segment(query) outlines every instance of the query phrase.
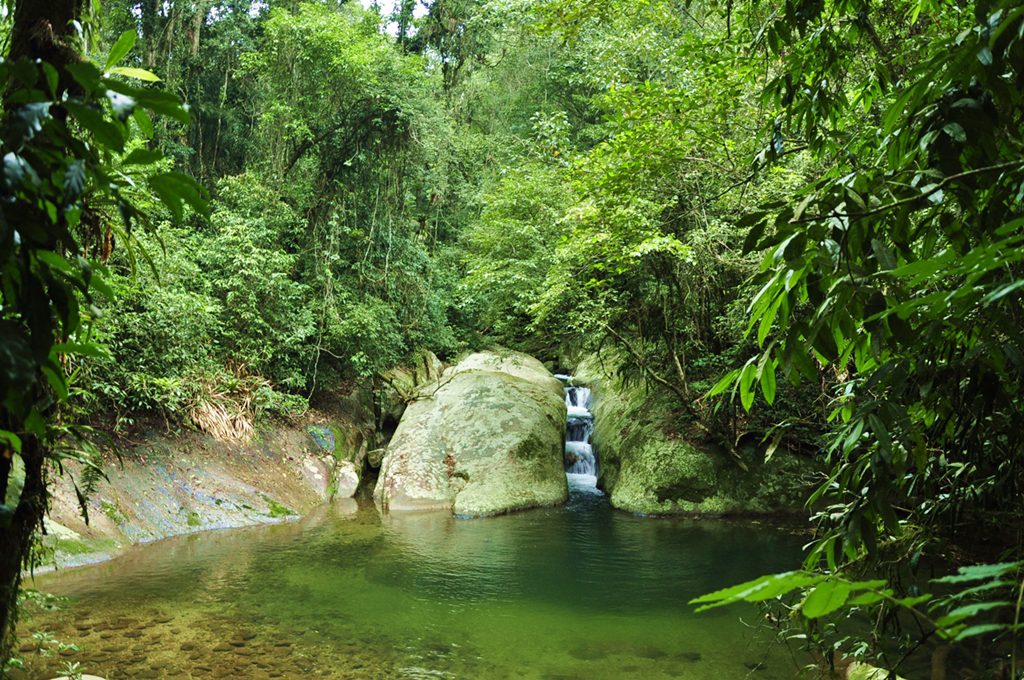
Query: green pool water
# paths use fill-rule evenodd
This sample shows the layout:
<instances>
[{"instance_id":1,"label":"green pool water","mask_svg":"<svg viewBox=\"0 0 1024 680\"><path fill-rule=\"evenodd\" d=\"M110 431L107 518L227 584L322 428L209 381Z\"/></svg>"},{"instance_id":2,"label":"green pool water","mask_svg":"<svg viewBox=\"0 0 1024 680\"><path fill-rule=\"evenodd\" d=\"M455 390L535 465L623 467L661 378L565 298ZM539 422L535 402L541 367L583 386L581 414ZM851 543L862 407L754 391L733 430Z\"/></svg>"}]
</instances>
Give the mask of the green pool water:
<instances>
[{"instance_id":1,"label":"green pool water","mask_svg":"<svg viewBox=\"0 0 1024 680\"><path fill-rule=\"evenodd\" d=\"M568 505L483 520L459 520L439 514L381 516L371 507L332 506L297 523L194 535L142 546L108 563L36 577L37 588L71 598L61 611L34 613L22 630L44 630L81 649L44 659L23 644L32 677L49 677L67 661L79 662L83 671L109 678L418 678L657 679L728 680L746 678L777 680L796 677L799 663L761 624L757 610L728 608L696 615L686 603L692 597L766 572L791 568L799 560L799 537L750 523L641 518L613 511L603 497L575 492Z\"/></svg>"}]
</instances>

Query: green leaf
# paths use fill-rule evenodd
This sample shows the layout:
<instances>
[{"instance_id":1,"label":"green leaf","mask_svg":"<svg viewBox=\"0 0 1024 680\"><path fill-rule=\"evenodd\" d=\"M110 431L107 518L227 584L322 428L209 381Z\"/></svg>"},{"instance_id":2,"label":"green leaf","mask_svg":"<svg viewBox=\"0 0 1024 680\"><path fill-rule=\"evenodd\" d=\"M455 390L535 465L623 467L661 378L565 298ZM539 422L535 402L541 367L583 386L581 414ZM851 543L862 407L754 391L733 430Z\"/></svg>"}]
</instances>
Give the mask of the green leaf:
<instances>
[{"instance_id":1,"label":"green leaf","mask_svg":"<svg viewBox=\"0 0 1024 680\"><path fill-rule=\"evenodd\" d=\"M79 273L75 266L65 258L52 251L40 250L35 253L36 258L51 268L72 275L78 275Z\"/></svg>"},{"instance_id":2,"label":"green leaf","mask_svg":"<svg viewBox=\"0 0 1024 680\"><path fill-rule=\"evenodd\" d=\"M43 62L42 66L47 82L50 95L55 98L57 97L57 88L59 84L59 74L54 66L47 62Z\"/></svg>"},{"instance_id":3,"label":"green leaf","mask_svg":"<svg viewBox=\"0 0 1024 680\"><path fill-rule=\"evenodd\" d=\"M0 442L4 442L8 447L16 453L20 453L22 449L22 441L20 437L13 432L0 429Z\"/></svg>"},{"instance_id":4,"label":"green leaf","mask_svg":"<svg viewBox=\"0 0 1024 680\"><path fill-rule=\"evenodd\" d=\"M1019 279L1006 284L997 288L985 296L981 301L981 305L989 305L1018 290L1024 286L1024 279Z\"/></svg>"},{"instance_id":5,"label":"green leaf","mask_svg":"<svg viewBox=\"0 0 1024 680\"><path fill-rule=\"evenodd\" d=\"M176 220L181 220L184 215L183 207L186 203L200 214L205 214L208 207L202 187L192 178L182 173L174 172L169 172L149 177L149 185L172 213Z\"/></svg>"},{"instance_id":6,"label":"green leaf","mask_svg":"<svg viewBox=\"0 0 1024 680\"><path fill-rule=\"evenodd\" d=\"M1011 571L1015 571L1021 567L1023 563L1017 562L973 565L958 568L958 574L934 579L932 580L937 583L961 583L996 578L1001 576Z\"/></svg>"},{"instance_id":7,"label":"green leaf","mask_svg":"<svg viewBox=\"0 0 1024 680\"><path fill-rule=\"evenodd\" d=\"M757 373L757 366L751 361L744 366L740 375L740 380L739 384L741 404L745 411L749 412L753 404L754 398L753 384Z\"/></svg>"},{"instance_id":8,"label":"green leaf","mask_svg":"<svg viewBox=\"0 0 1024 680\"><path fill-rule=\"evenodd\" d=\"M84 163L80 158L70 163L65 171L63 187L65 200L70 203L76 201L84 192L86 179L85 174L85 167Z\"/></svg>"},{"instance_id":9,"label":"green leaf","mask_svg":"<svg viewBox=\"0 0 1024 680\"><path fill-rule=\"evenodd\" d=\"M861 418L852 422L851 426L847 435L842 444L842 450L846 453L852 452L858 444L865 428L865 420Z\"/></svg>"},{"instance_id":10,"label":"green leaf","mask_svg":"<svg viewBox=\"0 0 1024 680\"><path fill-rule=\"evenodd\" d=\"M1004 607L1011 606L1012 603L1005 601L993 601L991 602L980 602L962 606L952 610L945 615L936 620L936 626L942 628L947 628L969 618L981 613Z\"/></svg>"},{"instance_id":11,"label":"green leaf","mask_svg":"<svg viewBox=\"0 0 1024 680\"><path fill-rule=\"evenodd\" d=\"M67 399L68 395L68 385L61 371L50 362L46 362L40 366L41 370L50 386L57 395L58 399L62 401Z\"/></svg>"},{"instance_id":12,"label":"green leaf","mask_svg":"<svg viewBox=\"0 0 1024 680\"><path fill-rule=\"evenodd\" d=\"M841 608L848 601L851 591L850 584L840 581L827 580L818 584L808 595L801 606L802 615L809 619L818 618Z\"/></svg>"},{"instance_id":13,"label":"green leaf","mask_svg":"<svg viewBox=\"0 0 1024 680\"><path fill-rule=\"evenodd\" d=\"M782 440L784 429L778 428L772 436L768 446L767 447L764 454L764 462L766 463L770 462L778 448Z\"/></svg>"},{"instance_id":14,"label":"green leaf","mask_svg":"<svg viewBox=\"0 0 1024 680\"><path fill-rule=\"evenodd\" d=\"M859 594L848 601L849 606L866 606L878 603L885 600L885 594L878 592L868 591Z\"/></svg>"},{"instance_id":15,"label":"green leaf","mask_svg":"<svg viewBox=\"0 0 1024 680\"><path fill-rule=\"evenodd\" d=\"M152 138L155 132L152 121L148 113L142 109L136 108L133 114L133 117L144 137L148 139Z\"/></svg>"},{"instance_id":16,"label":"green leaf","mask_svg":"<svg viewBox=\"0 0 1024 680\"><path fill-rule=\"evenodd\" d=\"M129 153L122 162L127 165L137 164L138 165L144 165L151 164L163 159L163 153L157 150L153 150L142 148L138 148Z\"/></svg>"},{"instance_id":17,"label":"green leaf","mask_svg":"<svg viewBox=\"0 0 1024 680\"><path fill-rule=\"evenodd\" d=\"M955 636L954 640L959 641L980 635L1007 631L1008 627L1003 624L981 624L970 626L961 631Z\"/></svg>"},{"instance_id":18,"label":"green leaf","mask_svg":"<svg viewBox=\"0 0 1024 680\"><path fill-rule=\"evenodd\" d=\"M777 315L779 310L786 298L786 291L780 290L777 296L762 315L759 323L757 335L757 341L759 345L763 346Z\"/></svg>"},{"instance_id":19,"label":"green leaf","mask_svg":"<svg viewBox=\"0 0 1024 680\"><path fill-rule=\"evenodd\" d=\"M744 240L742 248L742 252L746 254L754 251L758 243L764 234L767 223L766 221L767 217L764 213L755 213L745 216L740 221L739 227L745 226L749 223L750 227Z\"/></svg>"},{"instance_id":20,"label":"green leaf","mask_svg":"<svg viewBox=\"0 0 1024 680\"><path fill-rule=\"evenodd\" d=\"M66 102L65 106L71 114L83 128L92 133L97 142L101 145L119 152L123 151L125 139L124 131L115 123L105 119L100 111L75 102Z\"/></svg>"},{"instance_id":21,"label":"green leaf","mask_svg":"<svg viewBox=\"0 0 1024 680\"><path fill-rule=\"evenodd\" d=\"M109 69L109 73L148 82L160 82L161 79L156 75L146 69L131 67L117 67Z\"/></svg>"},{"instance_id":22,"label":"green leaf","mask_svg":"<svg viewBox=\"0 0 1024 680\"><path fill-rule=\"evenodd\" d=\"M55 344L51 351L53 355L64 354L73 354L98 358L109 356L109 352L106 351L104 347L95 343L87 343L66 342Z\"/></svg>"},{"instance_id":23,"label":"green leaf","mask_svg":"<svg viewBox=\"0 0 1024 680\"><path fill-rule=\"evenodd\" d=\"M24 427L25 431L34 434L38 437L43 438L46 433L46 421L37 408L33 408L24 422Z\"/></svg>"},{"instance_id":24,"label":"green leaf","mask_svg":"<svg viewBox=\"0 0 1024 680\"><path fill-rule=\"evenodd\" d=\"M73 63L66 66L66 70L82 87L86 93L92 93L100 84L102 75L98 69L92 62L86 61Z\"/></svg>"},{"instance_id":25,"label":"green leaf","mask_svg":"<svg viewBox=\"0 0 1024 680\"><path fill-rule=\"evenodd\" d=\"M730 371L717 382L705 396L710 397L715 396L723 392L731 386L736 380L740 373L741 369L735 369Z\"/></svg>"},{"instance_id":26,"label":"green leaf","mask_svg":"<svg viewBox=\"0 0 1024 680\"><path fill-rule=\"evenodd\" d=\"M768 404L773 404L776 396L776 381L775 372L776 364L775 360L770 360L762 367L761 372L760 383L762 392Z\"/></svg>"},{"instance_id":27,"label":"green leaf","mask_svg":"<svg viewBox=\"0 0 1024 680\"><path fill-rule=\"evenodd\" d=\"M91 288L98 292L109 300L113 300L115 296L113 290L103 276L94 274L89 283Z\"/></svg>"},{"instance_id":28,"label":"green leaf","mask_svg":"<svg viewBox=\"0 0 1024 680\"><path fill-rule=\"evenodd\" d=\"M44 122L51 117L50 110L51 106L49 102L35 102L18 106L11 111L8 122L10 129L11 140L14 146L20 146L33 138L42 131Z\"/></svg>"},{"instance_id":29,"label":"green leaf","mask_svg":"<svg viewBox=\"0 0 1024 680\"><path fill-rule=\"evenodd\" d=\"M947 124L943 128L944 132L957 142L964 143L967 139L965 129L958 123L952 122Z\"/></svg>"},{"instance_id":30,"label":"green leaf","mask_svg":"<svg viewBox=\"0 0 1024 680\"><path fill-rule=\"evenodd\" d=\"M819 575L798 571L786 572L762 576L752 580L711 593L703 595L690 601L690 604L704 605L696 610L703 611L711 608L741 601L752 602L762 601L783 595L800 588L804 588L820 582L824 577Z\"/></svg>"},{"instance_id":31,"label":"green leaf","mask_svg":"<svg viewBox=\"0 0 1024 680\"><path fill-rule=\"evenodd\" d=\"M135 30L131 29L122 33L111 49L105 66L105 70L109 71L127 55L135 45L138 36Z\"/></svg>"},{"instance_id":32,"label":"green leaf","mask_svg":"<svg viewBox=\"0 0 1024 680\"><path fill-rule=\"evenodd\" d=\"M932 599L932 595L927 593L920 595L901 598L893 600L893 604L907 608L912 608L924 603Z\"/></svg>"}]
</instances>

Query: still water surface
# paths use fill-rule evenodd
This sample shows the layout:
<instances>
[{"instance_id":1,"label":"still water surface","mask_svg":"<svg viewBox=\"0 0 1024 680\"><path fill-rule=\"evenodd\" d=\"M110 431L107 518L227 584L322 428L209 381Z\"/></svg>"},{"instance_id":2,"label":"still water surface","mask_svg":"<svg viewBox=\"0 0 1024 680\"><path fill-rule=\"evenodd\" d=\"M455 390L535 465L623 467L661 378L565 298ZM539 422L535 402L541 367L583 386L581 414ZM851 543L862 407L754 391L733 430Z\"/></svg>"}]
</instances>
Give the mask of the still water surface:
<instances>
[{"instance_id":1,"label":"still water surface","mask_svg":"<svg viewBox=\"0 0 1024 680\"><path fill-rule=\"evenodd\" d=\"M72 598L63 612L35 615L23 628L49 630L64 641L77 643L82 651L34 667L38 677L46 677L67 660L82 662L82 670L116 680L131 678L337 678L622 679L779 680L796 676L797 663L760 623L756 609L726 608L695 615L686 602L697 595L768 572L788 569L799 562L799 537L748 523L641 518L613 511L602 496L574 492L568 505L483 520L457 520L440 513L380 516L370 507L352 513L343 506L330 507L298 523L193 535L142 546L109 563L37 577L35 587Z\"/></svg>"}]
</instances>

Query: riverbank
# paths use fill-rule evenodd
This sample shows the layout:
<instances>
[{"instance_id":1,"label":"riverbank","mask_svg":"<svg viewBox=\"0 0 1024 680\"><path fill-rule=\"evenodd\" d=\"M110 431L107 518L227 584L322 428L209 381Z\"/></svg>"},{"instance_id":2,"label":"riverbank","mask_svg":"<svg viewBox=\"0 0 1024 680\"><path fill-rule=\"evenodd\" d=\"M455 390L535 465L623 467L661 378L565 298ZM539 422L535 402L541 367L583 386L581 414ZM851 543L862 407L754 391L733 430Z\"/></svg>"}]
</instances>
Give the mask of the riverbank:
<instances>
[{"instance_id":1,"label":"riverbank","mask_svg":"<svg viewBox=\"0 0 1024 680\"><path fill-rule=\"evenodd\" d=\"M196 532L284 522L298 518L333 499L352 501L362 475L368 450L374 445L372 423L358 410L340 408L332 410L313 410L295 420L267 425L249 443L225 442L197 430L141 430L132 437L119 439L104 451L104 476L90 482L80 466L70 465L54 484L43 544L43 569L72 567L107 560L135 545ZM84 513L78 492L85 496Z\"/></svg>"}]
</instances>

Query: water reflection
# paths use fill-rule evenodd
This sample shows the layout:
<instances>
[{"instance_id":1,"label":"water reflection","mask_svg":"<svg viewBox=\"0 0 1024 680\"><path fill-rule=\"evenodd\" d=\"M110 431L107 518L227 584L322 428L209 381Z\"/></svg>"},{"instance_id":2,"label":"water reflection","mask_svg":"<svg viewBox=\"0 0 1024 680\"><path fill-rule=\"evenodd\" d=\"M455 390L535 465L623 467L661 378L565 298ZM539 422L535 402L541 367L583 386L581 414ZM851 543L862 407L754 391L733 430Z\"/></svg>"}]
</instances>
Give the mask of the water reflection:
<instances>
[{"instance_id":1,"label":"water reflection","mask_svg":"<svg viewBox=\"0 0 1024 680\"><path fill-rule=\"evenodd\" d=\"M111 677L243 677L299 677L297 667L312 677L395 677L435 676L484 678L603 677L744 678L765 654L772 656L771 672L758 671L758 678L792 677L792 666L782 655L754 642L751 630L737 623L735 609L696 616L685 603L694 596L769 571L788 569L798 560L799 539L759 527L725 522L641 518L613 511L602 497L574 493L568 505L482 520L458 520L439 513L380 515L370 508L330 506L297 523L194 535L140 547L109 563L41 577L39 587L76 597L75 609L35 620L58 634L81 637L83 666Z\"/></svg>"}]
</instances>

